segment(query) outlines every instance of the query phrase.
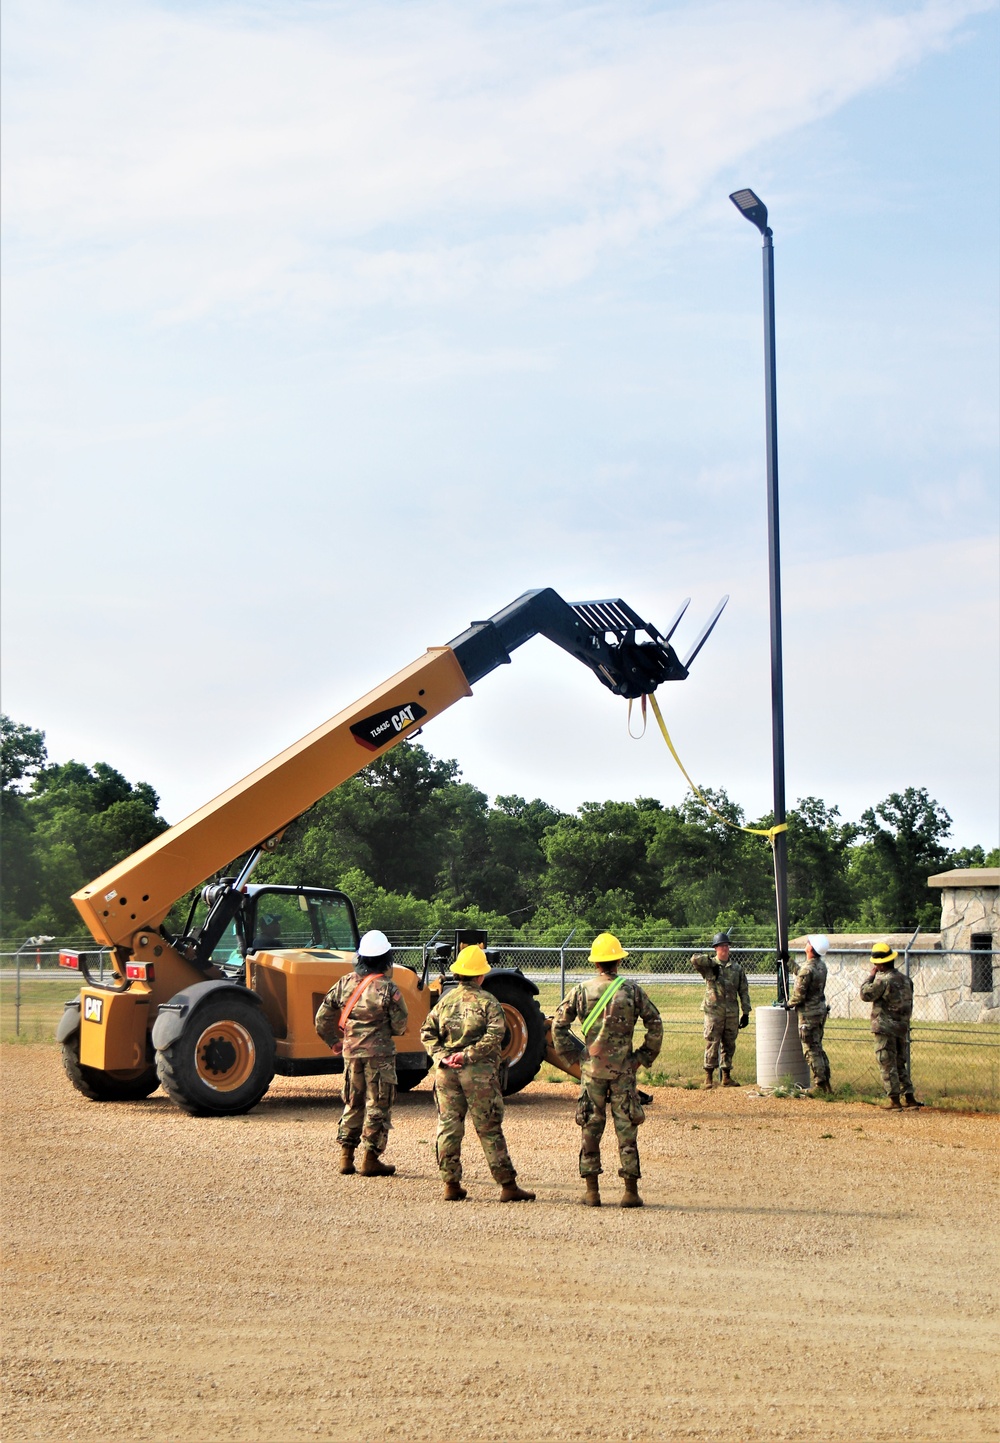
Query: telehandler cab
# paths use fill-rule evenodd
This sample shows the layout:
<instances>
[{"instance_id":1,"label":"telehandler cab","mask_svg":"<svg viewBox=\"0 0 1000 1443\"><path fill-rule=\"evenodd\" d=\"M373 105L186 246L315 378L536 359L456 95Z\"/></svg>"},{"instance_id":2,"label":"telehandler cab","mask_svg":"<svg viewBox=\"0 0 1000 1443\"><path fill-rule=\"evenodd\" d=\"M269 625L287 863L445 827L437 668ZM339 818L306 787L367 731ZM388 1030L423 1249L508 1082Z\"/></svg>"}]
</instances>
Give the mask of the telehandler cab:
<instances>
[{"instance_id":1,"label":"telehandler cab","mask_svg":"<svg viewBox=\"0 0 1000 1443\"><path fill-rule=\"evenodd\" d=\"M77 893L72 898L97 942L111 950L113 982L93 978L86 954L64 953L59 960L82 971L85 985L65 1009L56 1033L73 1086L95 1101L143 1099L161 1085L176 1104L193 1114L245 1113L265 1095L273 1076L339 1072L343 1065L314 1031L314 1014L331 984L354 966L359 931L350 898L333 889L250 884L258 860L277 846L285 829L315 802L451 705L534 635L542 634L584 662L613 693L631 699L650 693L664 680L683 680L729 599L721 601L683 664L669 642L689 603L684 603L664 636L619 600L567 604L551 588L529 593L415 662ZM484 982L505 1008L505 1092L515 1092L531 1081L544 1057L577 1074L552 1052L535 985L517 969L493 967ZM422 972L396 965L393 975L410 1011L408 1030L396 1043L400 1088L410 1089L426 1074L428 1062L419 1040L420 1026L449 980L443 970L451 948L437 948L440 976L430 977L431 952L426 952ZM178 934L164 926L173 904L211 877ZM486 941L482 933L458 933L455 942ZM237 876L220 875L243 855L247 857Z\"/></svg>"}]
</instances>

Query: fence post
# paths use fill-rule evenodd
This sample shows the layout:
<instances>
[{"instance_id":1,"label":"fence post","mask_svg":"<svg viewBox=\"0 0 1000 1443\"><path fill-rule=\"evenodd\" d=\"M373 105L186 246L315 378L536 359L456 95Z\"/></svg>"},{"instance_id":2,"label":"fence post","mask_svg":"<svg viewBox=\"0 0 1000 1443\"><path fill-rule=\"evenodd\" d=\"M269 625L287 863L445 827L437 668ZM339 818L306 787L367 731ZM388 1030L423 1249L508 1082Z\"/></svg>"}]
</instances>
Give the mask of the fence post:
<instances>
[{"instance_id":1,"label":"fence post","mask_svg":"<svg viewBox=\"0 0 1000 1443\"><path fill-rule=\"evenodd\" d=\"M565 950L569 943L572 939L577 929L574 927L560 946L560 977L561 1001L565 998L566 983L565 972Z\"/></svg>"},{"instance_id":2,"label":"fence post","mask_svg":"<svg viewBox=\"0 0 1000 1443\"><path fill-rule=\"evenodd\" d=\"M21 998L21 963L22 949L18 948L15 958L16 984L15 991L15 1035L19 1037L19 1018Z\"/></svg>"},{"instance_id":3,"label":"fence post","mask_svg":"<svg viewBox=\"0 0 1000 1443\"><path fill-rule=\"evenodd\" d=\"M905 946L904 951L904 974L908 979L910 976L910 951L917 937L921 930L921 926L918 925L913 935Z\"/></svg>"}]
</instances>

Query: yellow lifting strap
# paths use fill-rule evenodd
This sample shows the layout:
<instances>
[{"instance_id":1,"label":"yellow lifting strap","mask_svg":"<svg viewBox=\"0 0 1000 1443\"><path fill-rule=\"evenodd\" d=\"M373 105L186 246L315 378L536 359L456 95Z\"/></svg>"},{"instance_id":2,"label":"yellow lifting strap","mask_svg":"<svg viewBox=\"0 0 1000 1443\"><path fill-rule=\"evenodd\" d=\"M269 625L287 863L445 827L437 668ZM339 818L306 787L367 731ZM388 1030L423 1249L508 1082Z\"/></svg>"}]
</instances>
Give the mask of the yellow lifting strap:
<instances>
[{"instance_id":1,"label":"yellow lifting strap","mask_svg":"<svg viewBox=\"0 0 1000 1443\"><path fill-rule=\"evenodd\" d=\"M673 743L654 694L649 694L648 699L661 732L669 750L692 791L710 811L728 827L742 832L767 838L773 849L775 836L779 833L787 830L787 822L765 829L743 827L733 823L720 812L699 789L688 774ZM641 707L643 718L643 735L645 727L647 696L641 697ZM629 725L631 720L632 701L629 700Z\"/></svg>"}]
</instances>

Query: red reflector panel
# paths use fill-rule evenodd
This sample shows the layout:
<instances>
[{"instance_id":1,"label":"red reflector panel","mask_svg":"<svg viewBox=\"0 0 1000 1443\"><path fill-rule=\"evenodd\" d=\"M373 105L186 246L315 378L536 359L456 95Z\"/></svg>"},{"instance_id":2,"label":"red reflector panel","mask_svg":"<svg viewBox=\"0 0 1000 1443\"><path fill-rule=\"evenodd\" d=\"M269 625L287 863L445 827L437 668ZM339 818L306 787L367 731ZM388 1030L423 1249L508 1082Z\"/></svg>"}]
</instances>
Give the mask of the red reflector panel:
<instances>
[{"instance_id":1,"label":"red reflector panel","mask_svg":"<svg viewBox=\"0 0 1000 1443\"><path fill-rule=\"evenodd\" d=\"M79 970L79 960L78 953L67 951L60 951L58 960L59 966L76 970Z\"/></svg>"},{"instance_id":2,"label":"red reflector panel","mask_svg":"<svg viewBox=\"0 0 1000 1443\"><path fill-rule=\"evenodd\" d=\"M126 966L126 978L130 980L141 980L154 981L154 971L153 964L146 964L128 963Z\"/></svg>"}]
</instances>

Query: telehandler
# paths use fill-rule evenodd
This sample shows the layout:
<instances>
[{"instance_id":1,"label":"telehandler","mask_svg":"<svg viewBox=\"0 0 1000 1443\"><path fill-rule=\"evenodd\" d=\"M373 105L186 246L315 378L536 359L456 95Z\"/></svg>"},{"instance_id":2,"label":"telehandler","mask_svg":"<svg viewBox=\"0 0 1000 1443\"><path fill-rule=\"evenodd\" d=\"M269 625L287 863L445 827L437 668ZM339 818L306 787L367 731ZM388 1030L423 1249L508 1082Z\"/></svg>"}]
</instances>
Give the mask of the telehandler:
<instances>
[{"instance_id":1,"label":"telehandler","mask_svg":"<svg viewBox=\"0 0 1000 1443\"><path fill-rule=\"evenodd\" d=\"M723 598L683 664L669 642L689 603L685 601L664 636L619 599L569 605L550 588L526 593L488 620L475 622L447 646L435 648L75 894L72 899L97 942L111 951L112 982L94 979L85 953L63 953L61 963L81 970L85 985L65 1009L56 1032L71 1083L95 1102L145 1099L161 1084L174 1103L192 1114L243 1114L264 1097L273 1076L330 1073L343 1068L314 1030L314 1015L330 985L354 965L359 930L350 898L335 889L250 883L258 861L274 849L288 826L318 800L454 703L534 635L542 634L588 666L611 692L631 700L652 692L664 681L683 680L729 599ZM504 1051L508 1094L531 1082L544 1056L566 1071L580 1071L552 1053L533 982L516 969L494 966L483 983L502 1003L508 1022ZM420 1081L429 1065L419 1039L420 1026L449 981L443 971L448 949L438 949L439 975L431 977L431 952L426 952L422 972L396 965L393 975L409 1007L409 1029L396 1043L399 1084L405 1091ZM202 885L180 933L164 926L173 905ZM222 874L239 857L247 857L235 877ZM484 935L459 933L455 942L485 941Z\"/></svg>"}]
</instances>

